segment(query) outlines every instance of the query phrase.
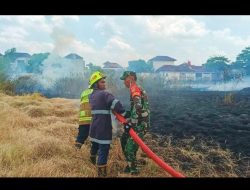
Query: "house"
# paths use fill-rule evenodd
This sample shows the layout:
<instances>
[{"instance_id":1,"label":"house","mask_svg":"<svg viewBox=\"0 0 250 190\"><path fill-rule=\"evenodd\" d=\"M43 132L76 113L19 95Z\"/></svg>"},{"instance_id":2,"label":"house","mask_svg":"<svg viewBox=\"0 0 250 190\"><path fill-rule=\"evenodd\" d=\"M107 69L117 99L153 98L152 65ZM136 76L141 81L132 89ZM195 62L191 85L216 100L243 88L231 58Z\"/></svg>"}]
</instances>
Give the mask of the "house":
<instances>
[{"instance_id":1,"label":"house","mask_svg":"<svg viewBox=\"0 0 250 190\"><path fill-rule=\"evenodd\" d=\"M120 65L118 63L114 63L107 61L104 63L103 62L104 67L103 65L103 70L106 71L111 71L111 70L120 72L124 71L124 68Z\"/></svg>"},{"instance_id":2,"label":"house","mask_svg":"<svg viewBox=\"0 0 250 190\"><path fill-rule=\"evenodd\" d=\"M11 54L10 59L11 63L19 64L23 64L27 65L29 60L30 60L31 56L31 55L27 53L23 53L15 52Z\"/></svg>"},{"instance_id":3,"label":"house","mask_svg":"<svg viewBox=\"0 0 250 190\"><path fill-rule=\"evenodd\" d=\"M149 63L150 61L153 65L153 67L155 71L161 67L165 65L174 65L174 62L177 60L168 56L157 56L153 58L148 60Z\"/></svg>"},{"instance_id":4,"label":"house","mask_svg":"<svg viewBox=\"0 0 250 190\"><path fill-rule=\"evenodd\" d=\"M83 65L83 68L85 68L85 60L84 62L83 57L79 56L80 55L73 53L72 53L68 54L68 55L63 58L65 58L74 63Z\"/></svg>"},{"instance_id":5,"label":"house","mask_svg":"<svg viewBox=\"0 0 250 190\"><path fill-rule=\"evenodd\" d=\"M222 75L220 72L216 71L207 71L203 66L199 66L191 65L191 64L189 61L188 63L184 63L180 65L164 65L155 71L168 80L172 80L189 81L215 81L222 80Z\"/></svg>"},{"instance_id":6,"label":"house","mask_svg":"<svg viewBox=\"0 0 250 190\"><path fill-rule=\"evenodd\" d=\"M11 70L14 71L15 74L18 75L22 73L25 73L26 71L26 69L28 65L28 63L31 57L31 55L27 53L13 52L9 57L10 60Z\"/></svg>"},{"instance_id":7,"label":"house","mask_svg":"<svg viewBox=\"0 0 250 190\"><path fill-rule=\"evenodd\" d=\"M172 65L165 65L156 70L156 73L158 73L162 76L168 80L180 80L180 74L178 68L178 66Z\"/></svg>"}]
</instances>

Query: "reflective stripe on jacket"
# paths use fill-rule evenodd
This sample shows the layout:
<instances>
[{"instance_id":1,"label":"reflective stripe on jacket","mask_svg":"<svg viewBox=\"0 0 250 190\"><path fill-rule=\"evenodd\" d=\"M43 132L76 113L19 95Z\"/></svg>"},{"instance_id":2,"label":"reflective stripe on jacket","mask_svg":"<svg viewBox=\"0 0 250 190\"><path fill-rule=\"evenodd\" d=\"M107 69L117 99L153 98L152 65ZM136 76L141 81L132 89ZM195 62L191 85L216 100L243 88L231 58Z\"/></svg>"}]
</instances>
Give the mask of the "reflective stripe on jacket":
<instances>
[{"instance_id":1,"label":"reflective stripe on jacket","mask_svg":"<svg viewBox=\"0 0 250 190\"><path fill-rule=\"evenodd\" d=\"M124 115L125 111L125 110L119 100L118 100L110 93L106 91L98 89L94 89L93 93L90 96L90 103L92 110L91 112L93 117L90 129L90 140L101 144L110 144L112 140L112 129L111 110L117 111L116 112Z\"/></svg>"},{"instance_id":2,"label":"reflective stripe on jacket","mask_svg":"<svg viewBox=\"0 0 250 190\"><path fill-rule=\"evenodd\" d=\"M79 125L83 125L90 124L92 119L91 111L91 107L89 103L89 96L93 91L93 89L87 89L83 91L81 95L80 114L79 112Z\"/></svg>"}]
</instances>

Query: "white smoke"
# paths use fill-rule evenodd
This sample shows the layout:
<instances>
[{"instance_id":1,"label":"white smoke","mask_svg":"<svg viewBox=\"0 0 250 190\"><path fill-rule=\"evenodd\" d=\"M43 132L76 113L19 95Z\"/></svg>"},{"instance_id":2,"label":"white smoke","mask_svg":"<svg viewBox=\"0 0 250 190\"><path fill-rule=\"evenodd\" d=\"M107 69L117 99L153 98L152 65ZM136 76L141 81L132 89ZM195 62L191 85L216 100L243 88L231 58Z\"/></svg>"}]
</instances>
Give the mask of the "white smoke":
<instances>
[{"instance_id":1,"label":"white smoke","mask_svg":"<svg viewBox=\"0 0 250 190\"><path fill-rule=\"evenodd\" d=\"M165 78L161 76L157 78L154 77L154 74L149 74L144 76L142 82L144 87L146 87L151 90L154 89L153 91L155 91L162 88L169 89L180 89L204 91L239 91L245 88L250 87L250 77L244 77L240 79L231 79L233 80L227 82L223 81L212 82L206 81L195 82L189 81L191 82L185 81L170 81ZM139 76L139 82L141 78ZM142 75L137 75L140 76Z\"/></svg>"},{"instance_id":2,"label":"white smoke","mask_svg":"<svg viewBox=\"0 0 250 190\"><path fill-rule=\"evenodd\" d=\"M246 77L240 80L237 80L224 83L220 83L214 84L209 86L207 90L214 91L238 91L248 87L250 87L250 77Z\"/></svg>"},{"instance_id":3,"label":"white smoke","mask_svg":"<svg viewBox=\"0 0 250 190\"><path fill-rule=\"evenodd\" d=\"M52 51L53 54L64 55L68 53L69 53L70 49L71 46L76 39L73 33L70 32L70 31L63 28L58 27L54 27L52 31L51 35L50 35L53 40L54 48Z\"/></svg>"},{"instance_id":4,"label":"white smoke","mask_svg":"<svg viewBox=\"0 0 250 190\"><path fill-rule=\"evenodd\" d=\"M27 74L26 68L25 66L27 65L23 64L20 64L16 62L12 62L11 64L10 62L10 67L8 73L8 74L10 77L10 79L15 79L19 77Z\"/></svg>"},{"instance_id":5,"label":"white smoke","mask_svg":"<svg viewBox=\"0 0 250 190\"><path fill-rule=\"evenodd\" d=\"M42 72L39 79L41 83L44 87L45 89L51 87L54 83L56 81L61 78L70 77L83 76L84 74L84 65L79 62L75 62L61 57L55 54L50 54L48 58L47 59L43 61Z\"/></svg>"},{"instance_id":6,"label":"white smoke","mask_svg":"<svg viewBox=\"0 0 250 190\"><path fill-rule=\"evenodd\" d=\"M64 28L54 27L51 36L54 41L54 50L53 48L52 54L49 55L47 59L43 61L41 71L42 69L41 77L40 75L39 80L45 89L52 87L53 84L58 80L62 78L69 77L83 76L84 74L84 70L83 72L84 67L83 62L78 61L74 60L70 60L62 57L59 55L65 55L69 53L74 53L70 51L70 47L75 39L75 38L74 34Z\"/></svg>"}]
</instances>

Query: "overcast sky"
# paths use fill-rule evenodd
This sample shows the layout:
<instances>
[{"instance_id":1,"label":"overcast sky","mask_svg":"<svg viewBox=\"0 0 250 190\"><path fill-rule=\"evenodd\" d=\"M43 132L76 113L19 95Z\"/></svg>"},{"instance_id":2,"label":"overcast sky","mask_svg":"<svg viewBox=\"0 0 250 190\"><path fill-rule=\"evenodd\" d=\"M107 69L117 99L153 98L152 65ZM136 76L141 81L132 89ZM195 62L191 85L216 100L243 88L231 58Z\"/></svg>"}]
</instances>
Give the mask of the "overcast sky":
<instances>
[{"instance_id":1,"label":"overcast sky","mask_svg":"<svg viewBox=\"0 0 250 190\"><path fill-rule=\"evenodd\" d=\"M53 52L58 54L64 56L72 52L76 53L83 57L86 62L92 62L99 65L106 61L117 62L126 67L129 60L142 59L147 60L158 55L166 55L177 59L176 64L180 64L188 60L195 65L202 65L210 56L219 55L223 55L234 61L237 55L241 50L250 45L250 16L172 16L168 15L164 16L144 16L139 16L0 16L0 54L9 48L16 47L18 52L27 52L31 54L42 52Z\"/></svg>"}]
</instances>

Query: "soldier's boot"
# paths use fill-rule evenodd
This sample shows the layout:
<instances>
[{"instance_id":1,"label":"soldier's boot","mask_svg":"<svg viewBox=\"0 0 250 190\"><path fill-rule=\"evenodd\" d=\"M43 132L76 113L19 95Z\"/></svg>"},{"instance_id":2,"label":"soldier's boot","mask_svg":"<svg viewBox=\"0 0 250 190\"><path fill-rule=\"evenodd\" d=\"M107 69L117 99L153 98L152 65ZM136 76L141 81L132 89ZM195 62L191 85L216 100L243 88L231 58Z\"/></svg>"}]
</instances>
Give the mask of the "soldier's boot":
<instances>
[{"instance_id":1,"label":"soldier's boot","mask_svg":"<svg viewBox=\"0 0 250 190\"><path fill-rule=\"evenodd\" d=\"M125 167L124 172L125 173L132 173L130 174L135 175L139 173L139 171L135 162L128 162L128 165Z\"/></svg>"},{"instance_id":2,"label":"soldier's boot","mask_svg":"<svg viewBox=\"0 0 250 190\"><path fill-rule=\"evenodd\" d=\"M130 167L131 166L127 165L124 170L124 173L130 173Z\"/></svg>"},{"instance_id":3,"label":"soldier's boot","mask_svg":"<svg viewBox=\"0 0 250 190\"><path fill-rule=\"evenodd\" d=\"M138 170L136 162L132 162L130 166L130 172L132 175L136 175L139 174L139 170Z\"/></svg>"},{"instance_id":4,"label":"soldier's boot","mask_svg":"<svg viewBox=\"0 0 250 190\"><path fill-rule=\"evenodd\" d=\"M94 155L91 155L90 158L90 162L94 165L96 165L96 157L98 156Z\"/></svg>"},{"instance_id":5,"label":"soldier's boot","mask_svg":"<svg viewBox=\"0 0 250 190\"><path fill-rule=\"evenodd\" d=\"M105 165L99 165L98 168L98 177L106 177L107 175L107 166Z\"/></svg>"}]
</instances>

